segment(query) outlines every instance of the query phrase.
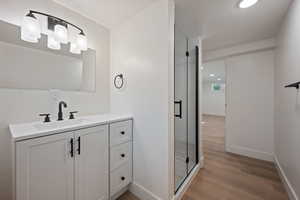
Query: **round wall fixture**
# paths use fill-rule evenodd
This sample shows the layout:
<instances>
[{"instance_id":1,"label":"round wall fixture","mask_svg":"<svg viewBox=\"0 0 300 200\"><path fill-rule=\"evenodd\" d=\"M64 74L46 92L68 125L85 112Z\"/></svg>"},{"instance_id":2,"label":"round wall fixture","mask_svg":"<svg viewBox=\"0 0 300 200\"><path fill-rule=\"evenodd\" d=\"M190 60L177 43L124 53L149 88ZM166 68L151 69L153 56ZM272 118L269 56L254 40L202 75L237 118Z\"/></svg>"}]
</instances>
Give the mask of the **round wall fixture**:
<instances>
[{"instance_id":1,"label":"round wall fixture","mask_svg":"<svg viewBox=\"0 0 300 200\"><path fill-rule=\"evenodd\" d=\"M124 78L123 74L119 74L115 76L114 79L114 85L117 89L121 89L124 85Z\"/></svg>"}]
</instances>

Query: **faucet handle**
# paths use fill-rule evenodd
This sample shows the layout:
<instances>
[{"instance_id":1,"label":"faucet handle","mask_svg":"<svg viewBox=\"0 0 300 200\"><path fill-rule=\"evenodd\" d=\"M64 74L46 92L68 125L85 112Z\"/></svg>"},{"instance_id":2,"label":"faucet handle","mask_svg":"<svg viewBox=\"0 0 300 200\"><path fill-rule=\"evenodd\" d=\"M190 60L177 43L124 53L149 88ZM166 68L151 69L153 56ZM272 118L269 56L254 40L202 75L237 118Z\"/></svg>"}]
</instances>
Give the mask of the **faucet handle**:
<instances>
[{"instance_id":1,"label":"faucet handle","mask_svg":"<svg viewBox=\"0 0 300 200\"><path fill-rule=\"evenodd\" d=\"M74 113L75 114L79 112L77 111L74 111L70 112L69 120L70 119L75 119Z\"/></svg>"},{"instance_id":2,"label":"faucet handle","mask_svg":"<svg viewBox=\"0 0 300 200\"><path fill-rule=\"evenodd\" d=\"M51 122L50 118L50 114L41 114L38 116L45 117L44 119L44 123Z\"/></svg>"}]
</instances>

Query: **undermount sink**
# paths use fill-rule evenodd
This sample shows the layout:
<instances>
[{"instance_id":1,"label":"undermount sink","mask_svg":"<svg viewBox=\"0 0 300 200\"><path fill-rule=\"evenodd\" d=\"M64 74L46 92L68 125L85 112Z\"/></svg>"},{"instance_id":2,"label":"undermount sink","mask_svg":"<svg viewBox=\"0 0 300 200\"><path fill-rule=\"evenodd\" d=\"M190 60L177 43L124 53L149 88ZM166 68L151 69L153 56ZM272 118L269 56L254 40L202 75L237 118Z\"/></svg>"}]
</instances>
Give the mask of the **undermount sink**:
<instances>
[{"instance_id":1,"label":"undermount sink","mask_svg":"<svg viewBox=\"0 0 300 200\"><path fill-rule=\"evenodd\" d=\"M45 123L34 124L33 126L38 130L57 129L60 128L65 128L63 127L78 125L82 123L88 121L85 119L72 119L74 120L57 121L53 122Z\"/></svg>"}]
</instances>

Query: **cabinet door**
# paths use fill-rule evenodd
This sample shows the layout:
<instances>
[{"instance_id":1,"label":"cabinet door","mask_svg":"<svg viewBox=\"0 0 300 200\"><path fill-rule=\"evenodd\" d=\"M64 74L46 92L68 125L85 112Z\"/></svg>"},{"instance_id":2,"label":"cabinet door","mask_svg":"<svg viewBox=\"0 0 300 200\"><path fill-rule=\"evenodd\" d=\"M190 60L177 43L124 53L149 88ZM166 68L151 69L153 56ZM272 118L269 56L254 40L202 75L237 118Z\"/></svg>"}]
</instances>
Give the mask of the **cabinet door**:
<instances>
[{"instance_id":1,"label":"cabinet door","mask_svg":"<svg viewBox=\"0 0 300 200\"><path fill-rule=\"evenodd\" d=\"M49 136L18 142L16 145L16 200L73 200L74 198L74 182L73 178L74 166L74 159L70 154L71 147L70 142L73 137L73 133L67 133L63 134L60 134Z\"/></svg>"},{"instance_id":2,"label":"cabinet door","mask_svg":"<svg viewBox=\"0 0 300 200\"><path fill-rule=\"evenodd\" d=\"M108 199L109 195L108 194L109 189L108 188L109 182L108 177L109 177L108 146L109 139L108 138L108 125L80 130L75 133L76 144L75 167L75 180L76 200L101 200Z\"/></svg>"}]
</instances>

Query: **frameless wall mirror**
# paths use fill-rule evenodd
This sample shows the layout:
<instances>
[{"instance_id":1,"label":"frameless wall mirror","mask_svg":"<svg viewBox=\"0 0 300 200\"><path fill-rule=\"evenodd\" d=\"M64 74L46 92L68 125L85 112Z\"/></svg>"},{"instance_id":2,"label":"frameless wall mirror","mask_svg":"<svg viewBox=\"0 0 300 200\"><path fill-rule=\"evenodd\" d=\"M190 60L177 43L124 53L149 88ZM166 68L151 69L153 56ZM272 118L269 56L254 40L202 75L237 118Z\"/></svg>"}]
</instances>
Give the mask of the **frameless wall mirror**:
<instances>
[{"instance_id":1,"label":"frameless wall mirror","mask_svg":"<svg viewBox=\"0 0 300 200\"><path fill-rule=\"evenodd\" d=\"M35 89L44 90L55 89L73 91L80 91L91 92L95 91L96 57L96 51L91 49L84 51L80 54L74 54L70 53L70 43L62 45L59 51L47 48L47 39L46 35L42 35L39 43L31 43L25 42L20 39L21 32L20 27L0 20L0 88L17 89Z\"/></svg>"}]
</instances>

